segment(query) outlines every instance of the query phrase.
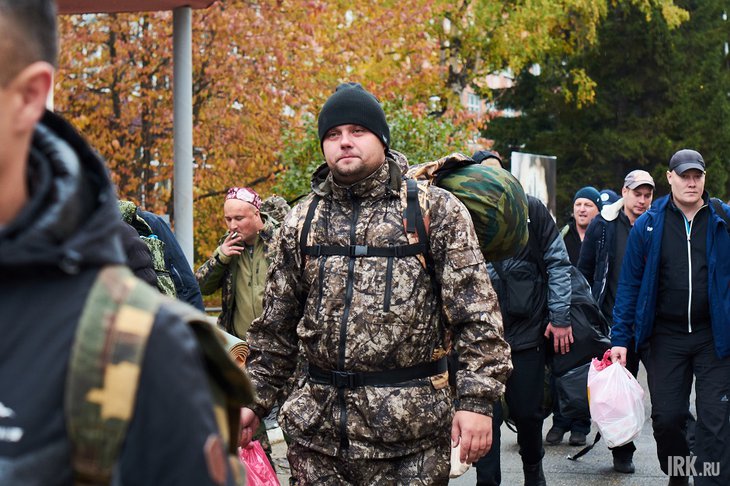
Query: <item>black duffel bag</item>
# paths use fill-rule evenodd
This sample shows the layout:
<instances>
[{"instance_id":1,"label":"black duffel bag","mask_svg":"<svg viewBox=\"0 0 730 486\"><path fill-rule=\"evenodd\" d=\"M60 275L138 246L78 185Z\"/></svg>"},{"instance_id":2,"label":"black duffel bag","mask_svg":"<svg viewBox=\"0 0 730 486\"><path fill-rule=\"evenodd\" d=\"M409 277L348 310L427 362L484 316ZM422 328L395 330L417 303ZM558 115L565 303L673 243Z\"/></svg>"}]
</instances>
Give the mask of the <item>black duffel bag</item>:
<instances>
[{"instance_id":1,"label":"black duffel bag","mask_svg":"<svg viewBox=\"0 0 730 486\"><path fill-rule=\"evenodd\" d=\"M606 350L611 348L611 342L609 336L609 324L593 298L587 281L577 268L571 266L571 296L570 313L572 332L574 341L570 347L570 351L565 354L553 354L551 358L551 369L553 376L558 377L586 363L590 363L593 358L601 359Z\"/></svg>"},{"instance_id":2,"label":"black duffel bag","mask_svg":"<svg viewBox=\"0 0 730 486\"><path fill-rule=\"evenodd\" d=\"M571 370L558 377L555 377L555 385L560 414L564 417L576 420L585 419L590 420L590 415L587 388L587 380L589 368L592 364L589 362Z\"/></svg>"}]
</instances>

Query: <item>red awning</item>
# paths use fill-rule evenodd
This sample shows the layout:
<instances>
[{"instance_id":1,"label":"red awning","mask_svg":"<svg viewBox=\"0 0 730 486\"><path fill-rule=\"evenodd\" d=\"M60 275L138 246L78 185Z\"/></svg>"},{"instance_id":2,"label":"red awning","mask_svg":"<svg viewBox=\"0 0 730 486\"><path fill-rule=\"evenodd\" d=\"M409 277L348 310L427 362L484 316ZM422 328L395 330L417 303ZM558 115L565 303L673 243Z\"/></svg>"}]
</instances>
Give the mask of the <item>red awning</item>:
<instances>
[{"instance_id":1,"label":"red awning","mask_svg":"<svg viewBox=\"0 0 730 486\"><path fill-rule=\"evenodd\" d=\"M183 7L188 6L194 9L199 9L206 8L213 4L217 0L57 0L59 14L99 13L125 12L148 11L172 10L178 7Z\"/></svg>"}]
</instances>

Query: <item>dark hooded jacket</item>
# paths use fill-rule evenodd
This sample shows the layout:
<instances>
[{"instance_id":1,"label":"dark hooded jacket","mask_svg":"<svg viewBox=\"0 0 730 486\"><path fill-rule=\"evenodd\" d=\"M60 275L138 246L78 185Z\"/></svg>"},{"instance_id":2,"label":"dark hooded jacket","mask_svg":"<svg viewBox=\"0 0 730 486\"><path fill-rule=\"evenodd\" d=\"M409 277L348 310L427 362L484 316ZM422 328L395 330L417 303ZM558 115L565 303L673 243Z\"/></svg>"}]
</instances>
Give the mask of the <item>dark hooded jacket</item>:
<instances>
[{"instance_id":1,"label":"dark hooded jacket","mask_svg":"<svg viewBox=\"0 0 730 486\"><path fill-rule=\"evenodd\" d=\"M549 321L556 327L566 327L571 325L570 314L571 288L570 264L564 243L548 210L540 200L528 195L529 233L530 243L514 257L498 262L488 264L489 275L498 295L503 318L506 339L513 351L517 351L537 347L543 343L543 334ZM530 248L538 248L541 254L535 255L536 251ZM542 269L548 273L545 277ZM537 257L543 261L538 263Z\"/></svg>"},{"instance_id":2,"label":"dark hooded jacket","mask_svg":"<svg viewBox=\"0 0 730 486\"><path fill-rule=\"evenodd\" d=\"M71 347L87 294L102 266L125 263L119 236L121 220L114 194L104 164L64 120L48 112L36 129L28 162L29 199L16 218L0 229L0 375L0 483L4 486L48 486L72 484L71 451L63 413L66 376ZM157 314L148 342L133 415L112 484L218 485L210 477L204 452L205 440L219 434L200 351L191 329L165 306Z\"/></svg>"}]
</instances>

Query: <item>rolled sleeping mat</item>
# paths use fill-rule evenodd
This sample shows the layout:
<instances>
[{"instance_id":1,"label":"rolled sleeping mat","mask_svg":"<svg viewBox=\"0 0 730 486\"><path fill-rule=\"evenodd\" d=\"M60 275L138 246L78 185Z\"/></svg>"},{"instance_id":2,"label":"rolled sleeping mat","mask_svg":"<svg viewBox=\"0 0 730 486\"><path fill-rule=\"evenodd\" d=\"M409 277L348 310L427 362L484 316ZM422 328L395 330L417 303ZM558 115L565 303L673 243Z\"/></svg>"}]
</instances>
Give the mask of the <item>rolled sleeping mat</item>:
<instances>
[{"instance_id":1,"label":"rolled sleeping mat","mask_svg":"<svg viewBox=\"0 0 730 486\"><path fill-rule=\"evenodd\" d=\"M239 338L222 330L218 329L225 340L225 346L230 356L240 368L244 368L249 352L249 347L247 343Z\"/></svg>"}]
</instances>

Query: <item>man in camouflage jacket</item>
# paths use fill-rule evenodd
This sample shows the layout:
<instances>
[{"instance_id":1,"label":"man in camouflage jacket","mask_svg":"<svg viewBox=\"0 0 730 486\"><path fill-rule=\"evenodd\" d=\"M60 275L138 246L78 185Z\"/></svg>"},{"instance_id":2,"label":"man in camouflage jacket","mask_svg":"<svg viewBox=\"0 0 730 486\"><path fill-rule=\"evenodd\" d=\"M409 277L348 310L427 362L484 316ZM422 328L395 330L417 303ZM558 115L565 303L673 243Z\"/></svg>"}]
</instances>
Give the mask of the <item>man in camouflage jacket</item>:
<instances>
[{"instance_id":1,"label":"man in camouflage jacket","mask_svg":"<svg viewBox=\"0 0 730 486\"><path fill-rule=\"evenodd\" d=\"M429 215L430 254L437 285L432 285L430 272L417 256L370 256L368 248L381 249L408 244L404 223L404 206L401 196L407 162L404 156L389 150L389 130L384 113L374 96L355 83L340 86L325 104L319 116L319 133L326 162L313 176L312 193L288 214L281 229L267 279L263 314L248 331L251 354L248 369L259 395L254 407L241 409L241 444L246 446L259 422L275 404L277 392L293 372L300 341L309 368L282 407L278 420L290 438L288 457L296 484L447 484L451 444L461 443L461 460L472 463L487 452L491 444L491 403L500 398L511 369L509 348L505 341L497 302L467 209L451 194L434 186L423 192ZM428 370L443 355L450 332L461 359L454 390Z\"/></svg>"},{"instance_id":2,"label":"man in camouflage jacket","mask_svg":"<svg viewBox=\"0 0 730 486\"><path fill-rule=\"evenodd\" d=\"M266 274L269 262L268 258L269 246L276 232L278 223L260 211L262 202L257 193L249 188L231 187L227 193L224 205L224 213L228 230L210 258L196 271L195 275L203 295L209 295L221 288L222 310L218 317L218 325L227 332L245 340L247 331L252 321L261 314L263 296Z\"/></svg>"}]
</instances>

